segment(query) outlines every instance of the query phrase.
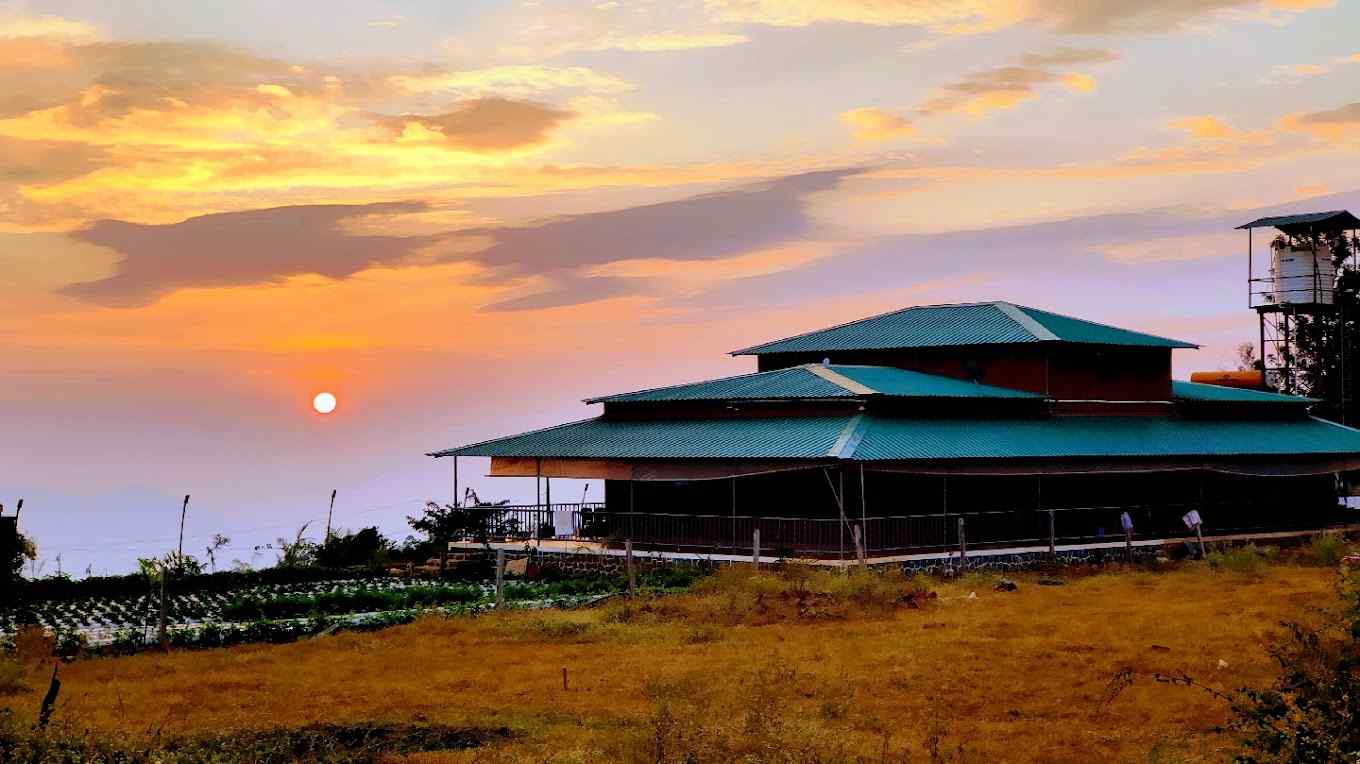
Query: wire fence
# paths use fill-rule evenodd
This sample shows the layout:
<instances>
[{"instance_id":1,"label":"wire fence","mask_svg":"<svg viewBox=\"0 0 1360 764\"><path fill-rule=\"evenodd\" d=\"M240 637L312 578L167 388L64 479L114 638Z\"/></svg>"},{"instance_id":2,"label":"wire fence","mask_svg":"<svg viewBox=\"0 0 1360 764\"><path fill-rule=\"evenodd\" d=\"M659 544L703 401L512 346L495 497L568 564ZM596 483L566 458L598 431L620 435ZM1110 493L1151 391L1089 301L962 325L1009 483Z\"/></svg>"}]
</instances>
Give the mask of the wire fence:
<instances>
[{"instance_id":1,"label":"wire fence","mask_svg":"<svg viewBox=\"0 0 1360 764\"><path fill-rule=\"evenodd\" d=\"M763 553L793 556L856 555L855 533L859 534L866 555L936 552L970 548L1064 545L1195 536L1195 531L1182 518L1193 509L1201 513L1203 532L1234 533L1298 530L1316 526L1316 518L1289 513L1248 511L1244 508L1216 507L1211 510L1198 502L1133 505L1037 508L1033 506L886 516L817 517L621 512L608 511L603 503L504 506L490 524L486 540L497 542L560 541L615 545L631 540L636 548L645 550L750 554L757 529ZM1125 514L1132 528L1125 534Z\"/></svg>"}]
</instances>

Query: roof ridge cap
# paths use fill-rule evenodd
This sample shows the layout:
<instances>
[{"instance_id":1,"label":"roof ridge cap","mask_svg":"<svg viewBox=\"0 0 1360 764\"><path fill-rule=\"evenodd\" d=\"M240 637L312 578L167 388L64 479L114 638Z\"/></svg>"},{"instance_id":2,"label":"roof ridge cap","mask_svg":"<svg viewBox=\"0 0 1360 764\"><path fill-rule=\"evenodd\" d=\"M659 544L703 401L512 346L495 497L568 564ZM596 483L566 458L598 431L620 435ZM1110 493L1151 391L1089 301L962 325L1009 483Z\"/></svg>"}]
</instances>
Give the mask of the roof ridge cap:
<instances>
[{"instance_id":1,"label":"roof ridge cap","mask_svg":"<svg viewBox=\"0 0 1360 764\"><path fill-rule=\"evenodd\" d=\"M879 391L862 384L821 364L804 364L803 368L815 375L852 393L859 395L868 395L877 394Z\"/></svg>"},{"instance_id":2,"label":"roof ridge cap","mask_svg":"<svg viewBox=\"0 0 1360 764\"><path fill-rule=\"evenodd\" d=\"M1169 341L1182 344L1188 349L1200 349L1202 345L1184 340L1151 333L1146 331L1124 327L1091 319L1051 310L1012 304L1016 308L1023 312L1033 311L1047 314L1068 320L1115 330L1126 333L1165 341Z\"/></svg>"},{"instance_id":3,"label":"roof ridge cap","mask_svg":"<svg viewBox=\"0 0 1360 764\"><path fill-rule=\"evenodd\" d=\"M911 305L848 321L842 323L803 332L762 342L737 350L729 351L728 355L732 356L750 354L754 350L764 346L787 341L834 330L915 310L939 308L977 307L987 305L995 305L997 301L979 301L977 302L947 303L920 305Z\"/></svg>"},{"instance_id":4,"label":"roof ridge cap","mask_svg":"<svg viewBox=\"0 0 1360 764\"><path fill-rule=\"evenodd\" d=\"M706 384L714 382L737 379L781 372L798 367L784 367L784 368L746 373L660 386L597 396L581 400L588 405L604 401L610 398L629 395L633 395L670 389Z\"/></svg>"},{"instance_id":5,"label":"roof ridge cap","mask_svg":"<svg viewBox=\"0 0 1360 764\"><path fill-rule=\"evenodd\" d=\"M993 305L1009 318L1014 321L1037 340L1042 341L1058 341L1062 339L1037 319L1027 313L1023 307L1009 302L999 301Z\"/></svg>"}]
</instances>

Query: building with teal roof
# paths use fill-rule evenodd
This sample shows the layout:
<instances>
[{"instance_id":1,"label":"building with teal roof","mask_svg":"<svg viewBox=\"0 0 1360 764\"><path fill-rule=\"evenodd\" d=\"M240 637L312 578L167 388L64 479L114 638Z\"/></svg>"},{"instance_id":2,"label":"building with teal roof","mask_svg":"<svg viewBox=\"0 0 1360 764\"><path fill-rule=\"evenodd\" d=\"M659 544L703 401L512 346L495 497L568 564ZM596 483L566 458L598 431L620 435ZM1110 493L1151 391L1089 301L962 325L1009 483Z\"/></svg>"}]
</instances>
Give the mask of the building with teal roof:
<instances>
[{"instance_id":1,"label":"building with teal roof","mask_svg":"<svg viewBox=\"0 0 1360 764\"><path fill-rule=\"evenodd\" d=\"M605 502L591 505L540 504L504 510L497 531L509 543L589 545L603 550L630 539L637 548L692 554L751 554L759 529L763 553L809 557L940 555L1002 549L1158 541L1195 533L1252 534L1307 531L1338 519L1336 474L1360 467L1360 431L1310 416L1311 399L1269 391L1172 380L1171 352L1197 348L1191 343L1004 302L910 307L737 350L732 355L756 357L756 370L747 374L588 398L599 414L579 421L433 452L435 458L489 457L494 476L593 479L605 482ZM1186 524L1192 509L1203 522L1198 529Z\"/></svg>"}]
</instances>

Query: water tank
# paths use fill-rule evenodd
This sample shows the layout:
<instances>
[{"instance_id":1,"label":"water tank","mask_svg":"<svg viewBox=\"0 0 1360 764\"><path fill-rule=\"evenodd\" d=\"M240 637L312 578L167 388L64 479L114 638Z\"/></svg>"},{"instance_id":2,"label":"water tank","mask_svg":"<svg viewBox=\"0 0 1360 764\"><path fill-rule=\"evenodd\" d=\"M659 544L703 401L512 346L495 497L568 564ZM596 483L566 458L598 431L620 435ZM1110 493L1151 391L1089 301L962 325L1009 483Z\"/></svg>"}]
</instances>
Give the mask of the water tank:
<instances>
[{"instance_id":1,"label":"water tank","mask_svg":"<svg viewBox=\"0 0 1360 764\"><path fill-rule=\"evenodd\" d=\"M1252 371L1227 371L1193 372L1190 377L1190 381L1195 383L1216 385L1226 387L1250 389L1265 389L1264 372L1257 370Z\"/></svg>"},{"instance_id":2,"label":"water tank","mask_svg":"<svg viewBox=\"0 0 1360 764\"><path fill-rule=\"evenodd\" d=\"M1278 242L1272 246L1272 262L1271 271L1276 304L1332 304L1336 271L1330 251L1326 246L1314 247Z\"/></svg>"}]
</instances>

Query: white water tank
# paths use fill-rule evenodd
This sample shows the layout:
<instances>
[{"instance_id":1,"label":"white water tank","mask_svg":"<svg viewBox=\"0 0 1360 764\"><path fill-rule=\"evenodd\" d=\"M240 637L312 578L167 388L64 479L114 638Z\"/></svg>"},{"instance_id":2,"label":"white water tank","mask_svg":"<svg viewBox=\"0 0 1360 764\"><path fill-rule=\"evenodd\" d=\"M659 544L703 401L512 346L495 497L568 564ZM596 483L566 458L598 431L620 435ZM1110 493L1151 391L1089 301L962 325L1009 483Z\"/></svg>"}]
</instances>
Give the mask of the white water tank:
<instances>
[{"instance_id":1,"label":"white water tank","mask_svg":"<svg viewBox=\"0 0 1360 764\"><path fill-rule=\"evenodd\" d=\"M1336 271L1330 251L1325 245L1314 248L1307 245L1292 245L1286 242L1276 242L1272 247L1272 261L1271 272L1276 304L1332 304Z\"/></svg>"}]
</instances>

